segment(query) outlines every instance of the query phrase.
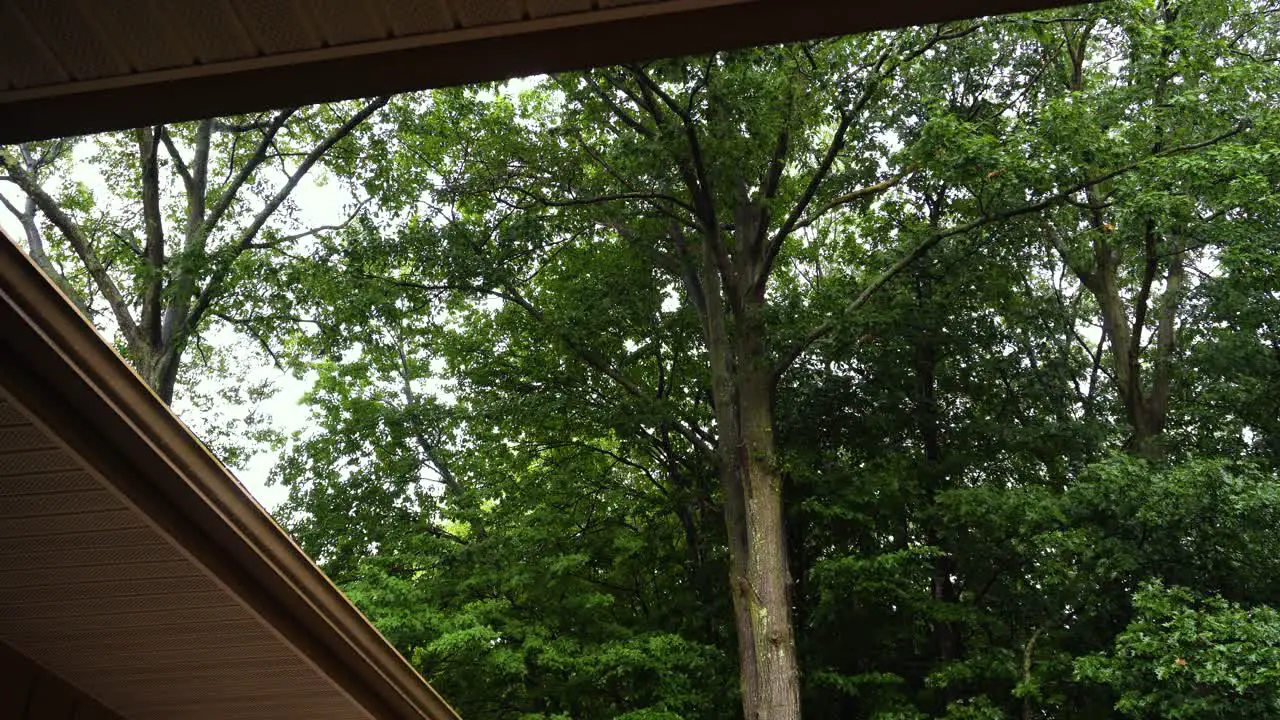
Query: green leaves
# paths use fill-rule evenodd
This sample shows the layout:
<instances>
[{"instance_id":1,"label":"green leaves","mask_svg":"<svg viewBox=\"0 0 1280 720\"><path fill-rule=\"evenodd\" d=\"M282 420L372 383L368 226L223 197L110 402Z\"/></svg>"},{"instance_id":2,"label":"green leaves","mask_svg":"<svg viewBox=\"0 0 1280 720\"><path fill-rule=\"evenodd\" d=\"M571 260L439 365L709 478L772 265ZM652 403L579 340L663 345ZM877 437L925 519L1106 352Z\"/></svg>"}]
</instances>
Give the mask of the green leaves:
<instances>
[{"instance_id":1,"label":"green leaves","mask_svg":"<svg viewBox=\"0 0 1280 720\"><path fill-rule=\"evenodd\" d=\"M1205 597L1183 588L1155 582L1144 585L1134 596L1135 618L1117 638L1114 649L1108 653L1083 658L1076 662L1076 677L1111 686L1118 694L1116 709L1130 718L1267 718L1280 711L1280 613L1270 607L1247 607L1210 595Z\"/></svg>"},{"instance_id":2,"label":"green leaves","mask_svg":"<svg viewBox=\"0 0 1280 720\"><path fill-rule=\"evenodd\" d=\"M1170 3L1143 0L652 63L397 99L367 139L369 157L334 164L377 199L363 219L292 254L240 268L241 298L307 324L274 321L291 368L314 377L310 426L294 440L280 468L291 529L399 647L469 718L731 719L738 690L716 412L740 400L714 390L712 369L778 371L764 401L721 416L770 420L783 503L806 715L857 718L1108 718L1119 707L1136 717L1251 716L1274 688L1264 624L1251 636L1239 618L1269 617L1278 587L1276 460L1280 458L1277 251L1280 103L1273 12L1252 1ZM1173 659L1212 655L1195 680ZM940 240L910 263L901 260L930 239Z\"/></svg>"}]
</instances>

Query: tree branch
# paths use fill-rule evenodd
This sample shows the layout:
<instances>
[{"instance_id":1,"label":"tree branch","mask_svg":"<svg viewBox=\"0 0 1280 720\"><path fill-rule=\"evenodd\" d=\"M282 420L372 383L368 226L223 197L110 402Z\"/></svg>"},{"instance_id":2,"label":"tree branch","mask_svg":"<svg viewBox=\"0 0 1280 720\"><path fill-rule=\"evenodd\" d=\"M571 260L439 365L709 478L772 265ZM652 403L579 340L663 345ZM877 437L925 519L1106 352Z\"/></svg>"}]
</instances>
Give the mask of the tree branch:
<instances>
[{"instance_id":1,"label":"tree branch","mask_svg":"<svg viewBox=\"0 0 1280 720\"><path fill-rule=\"evenodd\" d=\"M254 339L271 360L274 367L281 371L285 368L281 359L267 340L253 325L248 319L233 317L224 313L216 312L210 312L211 316L220 319L239 330L248 334Z\"/></svg>"},{"instance_id":2,"label":"tree branch","mask_svg":"<svg viewBox=\"0 0 1280 720\"><path fill-rule=\"evenodd\" d=\"M381 97L371 101L317 144L295 170L288 180L266 203L223 255L223 261L214 271L202 290L198 293L196 301L185 318L177 319L174 325L166 328L166 341L171 342L179 336L193 329L221 290L222 284L230 273L235 259L247 249L264 225L296 187L305 175L329 149L352 132L367 119L388 102L389 98ZM230 203L230 196L223 196L206 222L205 227L211 229L220 217ZM269 132L255 157L261 157L274 132ZM292 111L286 111L277 117L281 125ZM278 127L273 120L273 126L278 131ZM241 178L247 175L242 172Z\"/></svg>"},{"instance_id":3,"label":"tree branch","mask_svg":"<svg viewBox=\"0 0 1280 720\"><path fill-rule=\"evenodd\" d=\"M334 225L325 225L315 226L304 231L288 235L280 236L269 242L250 242L245 249L269 249L324 232L335 232L345 229L359 216L361 211L369 204L372 198L367 198L358 203L353 211L341 223Z\"/></svg>"},{"instance_id":4,"label":"tree branch","mask_svg":"<svg viewBox=\"0 0 1280 720\"><path fill-rule=\"evenodd\" d=\"M558 333L560 338L581 361L612 380L629 395L648 402L654 398L654 394L643 390L637 383L624 375L596 353L573 340L563 333ZM513 288L507 287L502 297L518 305L542 325L550 327L544 313ZM678 432L698 450L710 454L711 450L684 420L673 422Z\"/></svg>"},{"instance_id":5,"label":"tree branch","mask_svg":"<svg viewBox=\"0 0 1280 720\"><path fill-rule=\"evenodd\" d=\"M218 201L210 211L200 232L207 237L218 224L229 209L240 189L260 165L268 159L268 152L275 137L291 116L297 112L298 108L290 108L278 112L263 130L263 136L254 152L221 192Z\"/></svg>"},{"instance_id":6,"label":"tree branch","mask_svg":"<svg viewBox=\"0 0 1280 720\"><path fill-rule=\"evenodd\" d=\"M671 497L670 490L661 484L654 475L652 471L644 466L612 451L587 442L570 440L538 445L537 449L541 451L565 448L576 448L603 455L612 459L621 465L629 467L642 473L659 492L666 497Z\"/></svg>"},{"instance_id":7,"label":"tree branch","mask_svg":"<svg viewBox=\"0 0 1280 720\"><path fill-rule=\"evenodd\" d=\"M21 165L15 162L7 152L0 150L0 165L9 173L8 179L24 191L40 210L63 235L84 265L92 280L108 303L122 333L133 350L138 350L139 330L130 312L129 304L92 246L80 225L64 212L58 204Z\"/></svg>"},{"instance_id":8,"label":"tree branch","mask_svg":"<svg viewBox=\"0 0 1280 720\"><path fill-rule=\"evenodd\" d=\"M697 215L693 208L686 203L673 196L658 194L648 201L649 205L662 215L679 223L697 229ZM580 146L601 168L629 191L635 193L642 193L636 187L614 168L582 137L580 133L575 133ZM689 212L693 217L693 221L682 217L667 208L659 201L672 202Z\"/></svg>"},{"instance_id":9,"label":"tree branch","mask_svg":"<svg viewBox=\"0 0 1280 720\"><path fill-rule=\"evenodd\" d=\"M840 152L844 149L846 136L854 121L875 96L892 71L914 60L942 41L959 38L976 31L981 25L974 24L952 33L944 33L941 27L926 41L900 57L892 64L889 73L884 70L893 56L890 48L882 52L868 72L870 76L866 86L855 101L840 111L840 121L837 125L830 143L796 203L769 243L764 260L757 276L752 279L753 290L760 292L767 281L783 245L792 232L812 224L826 212L843 204L884 191L898 183L914 170L910 168L882 183L837 198L813 215L803 219L822 185L830 173Z\"/></svg>"},{"instance_id":10,"label":"tree branch","mask_svg":"<svg viewBox=\"0 0 1280 720\"><path fill-rule=\"evenodd\" d=\"M697 130L690 111L684 108L640 67L626 66L647 94L657 97L681 122L690 153L689 158L680 160L681 171L686 185L693 199L694 214L701 221L704 240L719 269L727 298L736 307L740 304L742 296L738 277L722 237L716 211L714 193L706 167ZM689 103L691 107L698 88L696 86L690 93Z\"/></svg>"},{"instance_id":11,"label":"tree branch","mask_svg":"<svg viewBox=\"0 0 1280 720\"><path fill-rule=\"evenodd\" d=\"M26 216L2 194L0 194L0 204L3 204L6 209L20 221L25 221Z\"/></svg>"},{"instance_id":12,"label":"tree branch","mask_svg":"<svg viewBox=\"0 0 1280 720\"><path fill-rule=\"evenodd\" d=\"M182 179L189 197L196 192L195 181L188 167L172 139L166 126L157 126L156 131L169 156Z\"/></svg>"},{"instance_id":13,"label":"tree branch","mask_svg":"<svg viewBox=\"0 0 1280 720\"><path fill-rule=\"evenodd\" d=\"M770 242L762 276L767 276L772 264L772 258L776 258L781 246L805 213L821 185L828 175L845 143L845 137L855 118L857 113L870 99L873 92L869 89L864 92L855 110L841 111L840 120L821 160L810 177L803 192Z\"/></svg>"},{"instance_id":14,"label":"tree branch","mask_svg":"<svg viewBox=\"0 0 1280 720\"><path fill-rule=\"evenodd\" d=\"M901 172L891 176L880 182L850 192L833 199L812 215L802 219L795 224L791 231L802 229L812 225L828 212L838 207L881 194L901 183L918 169L914 166L909 166Z\"/></svg>"},{"instance_id":15,"label":"tree branch","mask_svg":"<svg viewBox=\"0 0 1280 720\"><path fill-rule=\"evenodd\" d=\"M1144 236L1144 250L1145 260L1142 279L1134 305L1135 316L1132 334L1130 340L1130 357L1137 358L1141 351L1141 340L1152 289L1158 269L1159 259L1157 254L1154 221L1148 219Z\"/></svg>"},{"instance_id":16,"label":"tree branch","mask_svg":"<svg viewBox=\"0 0 1280 720\"><path fill-rule=\"evenodd\" d=\"M213 120L211 126L213 130L223 133L242 133L254 130L264 130L270 127L272 121L264 119L242 123L230 123L223 120Z\"/></svg>"},{"instance_id":17,"label":"tree branch","mask_svg":"<svg viewBox=\"0 0 1280 720\"><path fill-rule=\"evenodd\" d=\"M668 202L678 206L692 213L694 209L679 199L666 194L646 192L627 192L608 194L593 197L556 199L544 197L524 188L517 186L507 186L503 189L515 192L532 200L538 204L550 207L567 207L597 205L622 200L639 200ZM523 207L515 206L520 209L528 209Z\"/></svg>"},{"instance_id":18,"label":"tree branch","mask_svg":"<svg viewBox=\"0 0 1280 720\"><path fill-rule=\"evenodd\" d=\"M607 92L587 73L583 78L591 89L592 93L603 102L618 119L643 137L651 139L654 137L654 132L625 110L607 94Z\"/></svg>"},{"instance_id":19,"label":"tree branch","mask_svg":"<svg viewBox=\"0 0 1280 720\"><path fill-rule=\"evenodd\" d=\"M1252 124L1245 122L1224 133L1206 140L1170 148L1129 163L1099 176L1074 185L1034 203L987 215L944 231L932 234L916 245L889 268L876 278L843 309L842 316L853 314L895 277L947 238L966 233L990 224L1037 212L1062 203L1071 196L1089 187L1127 173L1155 159L1193 151L1214 145L1248 130ZM779 376L810 346L838 327L837 318L833 316L818 325L802 341L785 353L774 368L775 376Z\"/></svg>"}]
</instances>

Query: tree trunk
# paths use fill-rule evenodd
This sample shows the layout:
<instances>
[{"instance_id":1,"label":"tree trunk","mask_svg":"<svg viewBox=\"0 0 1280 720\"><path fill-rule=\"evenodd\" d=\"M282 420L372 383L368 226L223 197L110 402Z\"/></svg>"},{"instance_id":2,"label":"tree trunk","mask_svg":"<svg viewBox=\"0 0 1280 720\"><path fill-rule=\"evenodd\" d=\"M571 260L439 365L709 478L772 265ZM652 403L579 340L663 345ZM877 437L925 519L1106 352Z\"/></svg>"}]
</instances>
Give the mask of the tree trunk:
<instances>
[{"instance_id":1,"label":"tree trunk","mask_svg":"<svg viewBox=\"0 0 1280 720\"><path fill-rule=\"evenodd\" d=\"M1149 459L1157 459L1163 456L1163 434L1167 420L1171 387L1170 365L1176 350L1176 328L1178 311L1182 304L1183 265L1176 252L1168 262L1165 272L1165 289L1158 315L1151 361L1150 388L1145 381L1142 360L1147 311L1152 286L1158 273L1159 255L1155 238L1149 229L1145 248L1147 266L1134 304L1132 321L1119 287L1116 251L1103 241L1095 244L1095 266L1089 271L1078 274L1100 307L1104 342L1108 343L1116 388L1132 433L1126 449L1132 454Z\"/></svg>"},{"instance_id":2,"label":"tree trunk","mask_svg":"<svg viewBox=\"0 0 1280 720\"><path fill-rule=\"evenodd\" d=\"M730 563L730 582L737 635L741 696L746 720L800 720L799 674L791 609L791 582L783 511L782 480L776 453L773 400L775 379L765 348L759 314L764 302L763 295L732 303L723 302L722 278L712 253L703 251L701 280L705 298L705 326L717 426L719 471L723 488ZM737 308L732 336L728 325L729 305Z\"/></svg>"},{"instance_id":3,"label":"tree trunk","mask_svg":"<svg viewBox=\"0 0 1280 720\"><path fill-rule=\"evenodd\" d=\"M718 437L717 452L720 478L724 496L724 510L729 558L730 588L737 636L740 692L745 716L748 720L756 717L754 709L760 705L760 692L751 609L751 586L748 578L751 538L746 512L744 470L739 460L740 432L737 392L734 379L735 362L729 340L719 274L709 251L704 250L701 282L704 293L705 333L707 342Z\"/></svg>"},{"instance_id":4,"label":"tree trunk","mask_svg":"<svg viewBox=\"0 0 1280 720\"><path fill-rule=\"evenodd\" d=\"M746 367L740 374L740 412L743 436L740 447L750 547L747 575L755 657L760 697L752 720L798 720L800 716L799 675L791 603L791 579L783 509L782 480L777 461L773 426L772 385L770 373L764 368Z\"/></svg>"},{"instance_id":5,"label":"tree trunk","mask_svg":"<svg viewBox=\"0 0 1280 720\"><path fill-rule=\"evenodd\" d=\"M182 350L174 348L154 348L147 346L148 356L144 358L136 358L135 362L145 382L164 403L171 406L176 389L177 378L182 355Z\"/></svg>"},{"instance_id":6,"label":"tree trunk","mask_svg":"<svg viewBox=\"0 0 1280 720\"><path fill-rule=\"evenodd\" d=\"M726 490L725 515L730 547L730 576L738 644L743 709L746 720L800 720L799 674L791 605L791 580L783 512L782 479L777 465L773 424L772 389L768 373L748 372L740 374L733 388L738 400L725 411L718 400L718 414L732 414L737 417L727 427L739 430L719 433L722 481Z\"/></svg>"},{"instance_id":7,"label":"tree trunk","mask_svg":"<svg viewBox=\"0 0 1280 720\"><path fill-rule=\"evenodd\" d=\"M929 510L924 520L926 543L943 552L933 560L930 594L934 602L943 606L957 604L958 594L954 577L957 571L955 560L939 530L937 518L933 510L944 481L942 433L937 387L937 366L938 362L937 329L930 323L919 329L914 344L914 356L916 389L915 417L923 452L918 476L921 489L927 498ZM931 639L934 658L939 664L945 664L959 657L962 637L961 627L954 621L946 618L933 620ZM938 309L932 306L933 278L926 267L917 273L916 296L918 311L923 318L937 317ZM945 704L956 700L954 689L946 686L941 694Z\"/></svg>"}]
</instances>

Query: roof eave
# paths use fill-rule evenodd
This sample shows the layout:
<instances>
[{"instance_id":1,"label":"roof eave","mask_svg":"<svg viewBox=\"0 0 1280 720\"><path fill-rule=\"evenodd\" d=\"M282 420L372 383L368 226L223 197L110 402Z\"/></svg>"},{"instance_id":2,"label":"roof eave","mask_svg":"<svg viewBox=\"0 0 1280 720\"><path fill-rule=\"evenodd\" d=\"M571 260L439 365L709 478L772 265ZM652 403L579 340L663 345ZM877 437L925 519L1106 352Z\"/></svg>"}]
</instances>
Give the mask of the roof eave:
<instances>
[{"instance_id":1,"label":"roof eave","mask_svg":"<svg viewBox=\"0 0 1280 720\"><path fill-rule=\"evenodd\" d=\"M454 712L341 593L214 456L188 430L12 241L0 232L0 373L6 378L6 389L48 431L55 434L117 491L265 621L283 639L375 717L391 719L457 720Z\"/></svg>"},{"instance_id":2,"label":"roof eave","mask_svg":"<svg viewBox=\"0 0 1280 720\"><path fill-rule=\"evenodd\" d=\"M422 36L420 45L375 42L262 58L254 61L186 68L102 82L73 83L47 88L49 94L0 93L0 145L10 143L349 99L723 50L1069 5L1073 0L912 0L868 3L843 0L758 0L710 5L694 3L686 9L647 13L643 5L615 11L596 11L600 18L507 24L472 32Z\"/></svg>"}]
</instances>

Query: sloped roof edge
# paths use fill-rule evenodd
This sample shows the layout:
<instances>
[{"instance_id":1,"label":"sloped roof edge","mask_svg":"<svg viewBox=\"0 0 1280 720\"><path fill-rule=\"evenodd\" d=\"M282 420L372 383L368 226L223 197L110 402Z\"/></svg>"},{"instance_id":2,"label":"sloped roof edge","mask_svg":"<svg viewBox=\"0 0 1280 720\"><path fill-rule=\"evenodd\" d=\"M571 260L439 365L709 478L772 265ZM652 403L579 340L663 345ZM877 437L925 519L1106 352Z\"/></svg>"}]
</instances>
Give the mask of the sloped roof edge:
<instances>
[{"instance_id":1,"label":"sloped roof edge","mask_svg":"<svg viewBox=\"0 0 1280 720\"><path fill-rule=\"evenodd\" d=\"M457 720L457 715L341 593L214 456L168 409L7 235L0 234L0 370L12 395L48 429L55 433L168 535L271 625L278 634L375 717L390 720Z\"/></svg>"}]
</instances>

